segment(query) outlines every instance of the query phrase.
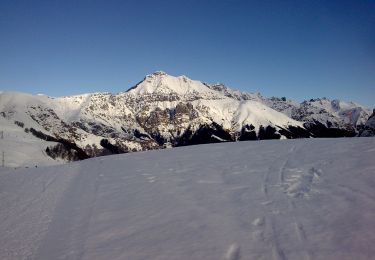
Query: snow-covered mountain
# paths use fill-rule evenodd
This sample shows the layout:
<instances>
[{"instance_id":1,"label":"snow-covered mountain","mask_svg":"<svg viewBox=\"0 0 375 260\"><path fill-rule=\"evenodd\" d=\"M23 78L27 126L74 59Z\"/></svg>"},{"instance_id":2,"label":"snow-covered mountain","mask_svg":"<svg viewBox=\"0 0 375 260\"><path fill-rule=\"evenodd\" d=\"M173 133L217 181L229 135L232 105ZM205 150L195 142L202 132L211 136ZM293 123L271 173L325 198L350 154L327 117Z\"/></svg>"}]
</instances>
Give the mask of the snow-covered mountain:
<instances>
[{"instance_id":1,"label":"snow-covered mountain","mask_svg":"<svg viewBox=\"0 0 375 260\"><path fill-rule=\"evenodd\" d=\"M353 102L347 102L339 100L331 100L324 98L311 99L300 103L292 100L288 100L284 97L276 97L266 98L257 93L249 93L231 89L222 84L213 84L215 85L205 84L210 88L220 92L226 96L239 100L253 100L264 104L284 114L293 119L304 123L304 127L312 133L316 137L355 136L358 132L362 130L368 119L371 113L370 109Z\"/></svg>"},{"instance_id":2,"label":"snow-covered mountain","mask_svg":"<svg viewBox=\"0 0 375 260\"><path fill-rule=\"evenodd\" d=\"M266 101L270 106L276 110L286 114L292 118L298 121L304 122L304 127L317 137L331 137L344 136L348 137L357 135L360 130L362 130L371 113L371 110L356 103L337 100L330 100L326 98L318 98L305 101L300 104L283 98L271 98Z\"/></svg>"},{"instance_id":3,"label":"snow-covered mountain","mask_svg":"<svg viewBox=\"0 0 375 260\"><path fill-rule=\"evenodd\" d=\"M321 99L306 101L301 104L282 98L265 98L260 95L233 90L221 84L213 85L190 79L185 76L174 77L159 71L145 77L142 81L127 91L116 94L106 93L95 93L55 98L42 95L32 95L14 92L0 92L0 118L5 136L4 140L11 140L15 138L13 133L17 133L18 140L34 140L39 145L30 144L33 153L29 156L34 157L36 149L41 157L49 156L55 159L62 158L73 160L108 154L146 150L185 145L227 141L332 136L354 136L365 124L371 111L357 104ZM9 142L7 146L8 153L19 153Z\"/></svg>"}]
</instances>

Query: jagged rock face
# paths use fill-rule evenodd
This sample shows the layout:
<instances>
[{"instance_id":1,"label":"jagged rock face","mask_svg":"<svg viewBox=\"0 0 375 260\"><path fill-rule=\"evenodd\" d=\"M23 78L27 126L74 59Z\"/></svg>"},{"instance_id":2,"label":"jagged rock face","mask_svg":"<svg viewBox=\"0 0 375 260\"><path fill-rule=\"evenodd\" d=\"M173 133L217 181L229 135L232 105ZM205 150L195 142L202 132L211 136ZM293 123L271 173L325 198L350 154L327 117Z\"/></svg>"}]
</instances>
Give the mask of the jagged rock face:
<instances>
[{"instance_id":1,"label":"jagged rock face","mask_svg":"<svg viewBox=\"0 0 375 260\"><path fill-rule=\"evenodd\" d=\"M298 115L298 109L301 105L297 103L290 100L288 100L284 97L280 98L275 97L271 97L271 98L264 100L264 101L267 105L280 112L296 120L300 121L300 119Z\"/></svg>"},{"instance_id":2,"label":"jagged rock face","mask_svg":"<svg viewBox=\"0 0 375 260\"><path fill-rule=\"evenodd\" d=\"M375 136L375 109L373 109L373 113L372 114L368 119L365 125L359 134L359 136L364 137L370 137Z\"/></svg>"},{"instance_id":3,"label":"jagged rock face","mask_svg":"<svg viewBox=\"0 0 375 260\"><path fill-rule=\"evenodd\" d=\"M363 127L370 113L370 110L352 102L345 102L337 100L330 100L326 98L312 99L308 101L305 101L300 104L283 98L272 98L265 101L274 109L285 114L298 121L304 122L304 127L312 133L316 137L348 137L355 136Z\"/></svg>"},{"instance_id":4,"label":"jagged rock face","mask_svg":"<svg viewBox=\"0 0 375 260\"><path fill-rule=\"evenodd\" d=\"M186 103L178 102L175 107L168 108L162 109L158 107L152 110L147 113L140 113L135 117L140 126L152 137L157 141L159 145L163 145L166 143L172 143L188 129L191 124L200 124L194 121L199 121L199 115L198 111L194 108L192 104L188 102Z\"/></svg>"},{"instance_id":5,"label":"jagged rock face","mask_svg":"<svg viewBox=\"0 0 375 260\"><path fill-rule=\"evenodd\" d=\"M68 97L54 98L43 96L35 96L19 93L0 93L0 114L8 120L23 124L27 130L31 128L52 138L60 144L50 146L49 154L57 158L59 151L64 157L76 159L84 156L81 150L89 157L134 151L156 149L164 147L230 141L289 138L352 136L363 128L369 115L369 110L357 104L325 99L310 100L300 104L285 98L265 98L260 95L233 90L221 84L212 85L189 79L184 76L174 77L162 72L155 72L127 91L115 95L110 93L95 93Z\"/></svg>"},{"instance_id":6,"label":"jagged rock face","mask_svg":"<svg viewBox=\"0 0 375 260\"><path fill-rule=\"evenodd\" d=\"M223 84L217 83L219 84L212 84L204 83L207 87L220 93L227 97L241 101L242 100L251 100L260 102L263 101L263 97L258 93L249 93L231 89L227 87Z\"/></svg>"},{"instance_id":7,"label":"jagged rock face","mask_svg":"<svg viewBox=\"0 0 375 260\"><path fill-rule=\"evenodd\" d=\"M241 130L241 132L238 138L239 142L240 141L257 140L258 138L257 134L253 125L244 125Z\"/></svg>"},{"instance_id":8,"label":"jagged rock face","mask_svg":"<svg viewBox=\"0 0 375 260\"><path fill-rule=\"evenodd\" d=\"M199 127L197 130L187 129L182 136L178 137L175 146L197 145L198 144L218 143L221 142L234 141L232 136L219 125L215 123L209 124L205 124Z\"/></svg>"}]
</instances>

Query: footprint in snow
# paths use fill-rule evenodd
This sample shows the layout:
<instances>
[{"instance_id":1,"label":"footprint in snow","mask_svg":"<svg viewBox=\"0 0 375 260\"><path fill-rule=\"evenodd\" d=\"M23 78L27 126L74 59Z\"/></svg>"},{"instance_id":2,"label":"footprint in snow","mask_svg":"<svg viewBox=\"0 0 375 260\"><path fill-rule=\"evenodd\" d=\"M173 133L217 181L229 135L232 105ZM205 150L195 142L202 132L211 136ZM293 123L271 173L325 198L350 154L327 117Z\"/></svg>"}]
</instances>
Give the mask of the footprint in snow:
<instances>
[{"instance_id":1,"label":"footprint in snow","mask_svg":"<svg viewBox=\"0 0 375 260\"><path fill-rule=\"evenodd\" d=\"M226 253L224 259L229 260L239 260L241 258L240 253L240 246L238 244L234 243L232 244L231 244Z\"/></svg>"},{"instance_id":2,"label":"footprint in snow","mask_svg":"<svg viewBox=\"0 0 375 260\"><path fill-rule=\"evenodd\" d=\"M308 197L310 192L312 191L312 186L317 183L318 183L322 174L322 170L312 167L307 173L300 170L294 170L297 174L292 175L288 178L286 180L284 191L290 196L295 198L300 197Z\"/></svg>"},{"instance_id":3,"label":"footprint in snow","mask_svg":"<svg viewBox=\"0 0 375 260\"><path fill-rule=\"evenodd\" d=\"M154 176L150 176L152 177L147 177L148 182L151 183L155 182L156 181L156 177Z\"/></svg>"},{"instance_id":4,"label":"footprint in snow","mask_svg":"<svg viewBox=\"0 0 375 260\"><path fill-rule=\"evenodd\" d=\"M253 226L260 226L264 225L264 218L262 217L260 218L256 218L252 223Z\"/></svg>"}]
</instances>

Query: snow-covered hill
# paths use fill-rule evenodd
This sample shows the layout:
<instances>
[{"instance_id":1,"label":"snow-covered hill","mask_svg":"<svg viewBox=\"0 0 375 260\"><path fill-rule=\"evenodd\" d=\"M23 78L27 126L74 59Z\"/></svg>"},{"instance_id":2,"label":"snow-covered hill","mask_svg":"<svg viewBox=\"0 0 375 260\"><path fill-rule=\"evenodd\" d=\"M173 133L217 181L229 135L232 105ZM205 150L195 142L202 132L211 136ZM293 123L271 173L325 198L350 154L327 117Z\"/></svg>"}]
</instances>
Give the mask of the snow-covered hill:
<instances>
[{"instance_id":1,"label":"snow-covered hill","mask_svg":"<svg viewBox=\"0 0 375 260\"><path fill-rule=\"evenodd\" d=\"M375 163L373 159L375 138L341 138L337 139L309 139L212 144L96 158L59 166L20 169L0 168L0 260L99 259L168 259L236 259L264 260L275 259L295 260L308 259L321 260L352 259L371 260L375 254L375 206L374 177Z\"/></svg>"},{"instance_id":2,"label":"snow-covered hill","mask_svg":"<svg viewBox=\"0 0 375 260\"><path fill-rule=\"evenodd\" d=\"M109 154L156 149L167 147L227 141L311 137L354 136L362 128L370 114L370 110L356 104L324 99L314 100L300 104L283 98L265 98L258 94L246 93L230 89L220 84L213 85L190 79L185 76L174 77L159 71L145 77L141 82L127 91L118 94L104 93L95 93L55 98L42 95L32 95L14 92L0 92L0 115L6 138L3 145L9 153L8 157L21 152L25 154L27 150L20 151L20 145L10 145L14 140L12 132L24 132L23 137L16 142L28 139L36 141L26 144L33 153L28 156L34 158L34 151L38 158L50 157L74 160ZM27 160L20 160L19 165L25 165ZM8 166L18 165L15 159Z\"/></svg>"},{"instance_id":3,"label":"snow-covered hill","mask_svg":"<svg viewBox=\"0 0 375 260\"><path fill-rule=\"evenodd\" d=\"M4 152L4 160L5 166L10 167L16 167L20 166L25 167L34 167L38 165L51 165L64 163L65 161L57 158L56 161L46 154L46 150L49 146L58 144L57 143L45 141L38 138L25 132L23 128L19 127L15 127L14 123L4 119L5 118L0 117L0 125L2 133L1 136L4 139L0 139L0 160L3 160L2 156Z\"/></svg>"}]
</instances>

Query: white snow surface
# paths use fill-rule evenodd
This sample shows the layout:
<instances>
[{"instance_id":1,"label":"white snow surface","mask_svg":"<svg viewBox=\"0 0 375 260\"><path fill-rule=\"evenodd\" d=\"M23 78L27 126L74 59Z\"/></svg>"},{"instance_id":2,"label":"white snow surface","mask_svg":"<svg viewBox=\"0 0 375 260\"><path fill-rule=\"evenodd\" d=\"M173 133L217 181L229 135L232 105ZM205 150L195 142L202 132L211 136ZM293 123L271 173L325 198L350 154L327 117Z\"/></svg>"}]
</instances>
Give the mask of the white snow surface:
<instances>
[{"instance_id":1,"label":"white snow surface","mask_svg":"<svg viewBox=\"0 0 375 260\"><path fill-rule=\"evenodd\" d=\"M18 259L133 259L233 259L299 260L308 259L373 259L375 252L375 183L374 138L343 138L339 139L312 139L282 140L213 144L103 157L63 165L23 169L0 168L0 260Z\"/></svg>"},{"instance_id":2,"label":"white snow surface","mask_svg":"<svg viewBox=\"0 0 375 260\"><path fill-rule=\"evenodd\" d=\"M55 160L48 156L45 151L47 147L52 144L57 144L53 142L47 142L43 140L37 138L29 134L25 133L24 129L15 125L2 117L0 117L0 124L3 138L0 138L0 157L1 161L4 152L4 165L7 167L33 167L43 165L54 165L59 164L66 163L66 161L56 159Z\"/></svg>"}]
</instances>

